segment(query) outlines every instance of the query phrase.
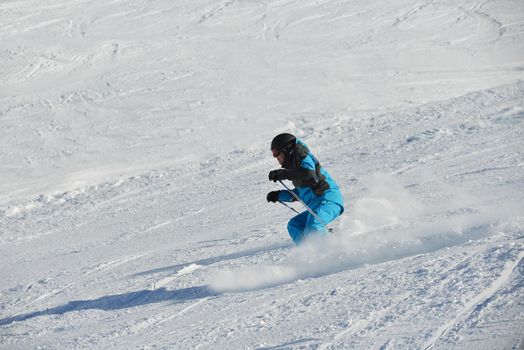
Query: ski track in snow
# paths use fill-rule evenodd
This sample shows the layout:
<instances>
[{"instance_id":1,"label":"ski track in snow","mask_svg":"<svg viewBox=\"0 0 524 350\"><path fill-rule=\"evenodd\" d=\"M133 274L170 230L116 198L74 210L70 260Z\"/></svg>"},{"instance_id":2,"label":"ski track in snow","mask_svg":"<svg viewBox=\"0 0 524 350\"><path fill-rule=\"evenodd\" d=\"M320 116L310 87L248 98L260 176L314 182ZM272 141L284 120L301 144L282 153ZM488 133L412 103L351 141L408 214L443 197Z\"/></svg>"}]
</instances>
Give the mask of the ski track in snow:
<instances>
[{"instance_id":1,"label":"ski track in snow","mask_svg":"<svg viewBox=\"0 0 524 350\"><path fill-rule=\"evenodd\" d=\"M461 326L466 320L475 316L487 305L494 294L498 292L501 287L508 282L516 266L521 262L524 257L524 252L520 252L520 253L516 260L507 262L499 277L489 286L485 288L475 297L465 304L463 308L459 314L447 323L437 330L434 337L433 337L424 345L424 349L433 349L437 342L441 339L448 333L452 331L460 332Z\"/></svg>"},{"instance_id":2,"label":"ski track in snow","mask_svg":"<svg viewBox=\"0 0 524 350\"><path fill-rule=\"evenodd\" d=\"M524 176L524 62L524 6L513 1L443 1L277 1L253 2L227 1L56 1L7 2L0 5L0 162L0 281L0 349L52 348L303 349L374 348L378 349L521 348L523 343ZM346 200L346 213L334 223L337 235L317 246L293 247L285 229L291 210L264 202L266 193L279 187L267 181L267 172L277 167L267 148L273 135L291 131L307 143L340 185Z\"/></svg>"}]
</instances>

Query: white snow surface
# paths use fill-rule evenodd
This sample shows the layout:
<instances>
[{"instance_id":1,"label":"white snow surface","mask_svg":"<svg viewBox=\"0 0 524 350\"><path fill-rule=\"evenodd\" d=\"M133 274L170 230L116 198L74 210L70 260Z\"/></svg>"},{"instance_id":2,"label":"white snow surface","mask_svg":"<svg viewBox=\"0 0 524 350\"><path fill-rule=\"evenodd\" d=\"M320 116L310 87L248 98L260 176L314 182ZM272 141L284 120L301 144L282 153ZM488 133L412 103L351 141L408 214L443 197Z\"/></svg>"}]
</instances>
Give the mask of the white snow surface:
<instances>
[{"instance_id":1,"label":"white snow surface","mask_svg":"<svg viewBox=\"0 0 524 350\"><path fill-rule=\"evenodd\" d=\"M524 1L305 0L215 1L205 0L63 1L0 1L0 349L520 349L524 348ZM281 205L266 203L265 194L280 187L267 180L267 173L278 166L268 149L273 135L289 131L304 140L339 184L346 200L346 212L332 224L335 234L294 247L285 227L293 213Z\"/></svg>"}]
</instances>

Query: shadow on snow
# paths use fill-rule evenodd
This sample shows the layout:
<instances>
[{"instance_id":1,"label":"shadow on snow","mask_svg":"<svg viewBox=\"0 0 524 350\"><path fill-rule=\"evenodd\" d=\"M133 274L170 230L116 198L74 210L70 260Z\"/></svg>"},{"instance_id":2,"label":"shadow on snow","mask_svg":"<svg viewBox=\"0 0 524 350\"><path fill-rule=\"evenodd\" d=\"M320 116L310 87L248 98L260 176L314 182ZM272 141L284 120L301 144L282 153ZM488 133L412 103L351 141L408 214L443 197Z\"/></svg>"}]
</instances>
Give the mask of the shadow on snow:
<instances>
[{"instance_id":1,"label":"shadow on snow","mask_svg":"<svg viewBox=\"0 0 524 350\"><path fill-rule=\"evenodd\" d=\"M194 300L219 295L206 286L193 287L176 290L166 290L164 287L156 290L144 290L114 295L110 295L91 300L83 300L71 301L67 304L43 310L10 317L4 319L0 319L0 325L7 325L19 321L23 321L40 316L51 315L62 315L66 313L83 310L89 310L94 309L107 311L123 309L168 301L174 301L183 302L189 300Z\"/></svg>"},{"instance_id":2,"label":"shadow on snow","mask_svg":"<svg viewBox=\"0 0 524 350\"><path fill-rule=\"evenodd\" d=\"M72 301L67 304L47 309L1 319L0 320L0 326L31 319L39 316L52 315L62 315L66 313L83 310L95 309L107 311L116 310L157 303L168 301L174 301L183 302L189 300L196 300L221 294L212 290L207 286L198 286L175 290L168 290L161 288L154 290L144 290L114 295L105 296L92 300L82 300ZM153 269L135 274L135 276L152 274L162 272L174 270L179 270L192 264L202 265L204 266L223 261L232 260L243 257L259 254L278 249L285 249L291 247L290 243L284 244L277 244L261 248L250 249L235 253L200 260L190 263L186 263Z\"/></svg>"}]
</instances>

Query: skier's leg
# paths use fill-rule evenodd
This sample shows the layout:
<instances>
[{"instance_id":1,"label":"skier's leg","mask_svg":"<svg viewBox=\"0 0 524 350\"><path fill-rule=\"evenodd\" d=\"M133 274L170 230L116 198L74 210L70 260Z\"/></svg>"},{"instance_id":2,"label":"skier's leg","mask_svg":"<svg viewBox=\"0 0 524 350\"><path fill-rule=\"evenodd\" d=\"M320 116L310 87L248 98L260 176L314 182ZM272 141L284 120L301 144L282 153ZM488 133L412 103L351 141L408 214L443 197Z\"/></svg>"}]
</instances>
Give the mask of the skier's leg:
<instances>
[{"instance_id":1,"label":"skier's leg","mask_svg":"<svg viewBox=\"0 0 524 350\"><path fill-rule=\"evenodd\" d=\"M304 233L304 231L309 213L308 212L304 212L294 217L289 221L288 226L288 231L295 244L299 243L303 237Z\"/></svg>"},{"instance_id":2,"label":"skier's leg","mask_svg":"<svg viewBox=\"0 0 524 350\"><path fill-rule=\"evenodd\" d=\"M341 207L337 204L333 202L329 201L321 201L319 204L312 208L312 209L319 217L324 223L328 224L338 217L342 211ZM309 214L306 222L304 231L304 235L317 234L325 235L328 232L325 226L314 217L310 214Z\"/></svg>"}]
</instances>

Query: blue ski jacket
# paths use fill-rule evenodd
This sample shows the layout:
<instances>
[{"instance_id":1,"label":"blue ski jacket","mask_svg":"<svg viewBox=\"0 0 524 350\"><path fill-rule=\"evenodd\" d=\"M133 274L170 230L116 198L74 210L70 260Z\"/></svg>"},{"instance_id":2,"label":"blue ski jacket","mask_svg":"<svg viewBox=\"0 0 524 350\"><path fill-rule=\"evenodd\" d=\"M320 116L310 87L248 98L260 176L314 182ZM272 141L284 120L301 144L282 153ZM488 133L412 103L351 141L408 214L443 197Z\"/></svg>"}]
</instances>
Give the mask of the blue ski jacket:
<instances>
[{"instance_id":1,"label":"blue ski jacket","mask_svg":"<svg viewBox=\"0 0 524 350\"><path fill-rule=\"evenodd\" d=\"M295 187L292 191L310 207L317 207L324 201L329 201L339 205L341 209L341 214L344 210L344 205L343 198L338 186L327 171L321 166L318 161L310 151L305 143L297 138L295 147L285 161L282 166L286 171L286 179L291 180ZM283 202L291 202L295 200L289 192L284 190L279 192L279 200Z\"/></svg>"}]
</instances>

